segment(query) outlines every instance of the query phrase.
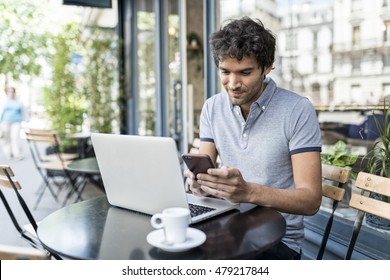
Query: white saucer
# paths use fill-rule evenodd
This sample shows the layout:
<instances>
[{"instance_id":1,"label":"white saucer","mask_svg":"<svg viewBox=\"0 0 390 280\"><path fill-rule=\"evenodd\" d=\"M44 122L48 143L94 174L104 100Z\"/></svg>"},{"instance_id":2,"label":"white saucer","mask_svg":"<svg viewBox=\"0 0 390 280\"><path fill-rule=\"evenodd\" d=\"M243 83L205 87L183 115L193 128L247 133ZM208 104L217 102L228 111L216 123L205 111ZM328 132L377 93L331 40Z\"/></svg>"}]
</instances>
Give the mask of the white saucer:
<instances>
[{"instance_id":1,"label":"white saucer","mask_svg":"<svg viewBox=\"0 0 390 280\"><path fill-rule=\"evenodd\" d=\"M206 238L206 234L198 229L192 228L188 228L186 241L182 243L172 244L167 244L164 240L165 238L163 229L155 230L151 232L147 235L147 239L148 243L165 251L172 252L182 252L199 246L205 242Z\"/></svg>"}]
</instances>

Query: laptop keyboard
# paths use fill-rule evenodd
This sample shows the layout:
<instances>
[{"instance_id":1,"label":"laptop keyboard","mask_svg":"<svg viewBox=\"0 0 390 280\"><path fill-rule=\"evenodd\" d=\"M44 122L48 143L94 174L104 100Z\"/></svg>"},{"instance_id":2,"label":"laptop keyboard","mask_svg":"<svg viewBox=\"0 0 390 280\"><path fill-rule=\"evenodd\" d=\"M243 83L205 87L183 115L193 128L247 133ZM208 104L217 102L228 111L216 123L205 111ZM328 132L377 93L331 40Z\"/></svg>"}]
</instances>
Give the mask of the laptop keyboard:
<instances>
[{"instance_id":1,"label":"laptop keyboard","mask_svg":"<svg viewBox=\"0 0 390 280\"><path fill-rule=\"evenodd\" d=\"M189 203L189 208L191 213L191 217L195 217L208 212L215 210L215 208L208 207L204 206L197 205Z\"/></svg>"}]
</instances>

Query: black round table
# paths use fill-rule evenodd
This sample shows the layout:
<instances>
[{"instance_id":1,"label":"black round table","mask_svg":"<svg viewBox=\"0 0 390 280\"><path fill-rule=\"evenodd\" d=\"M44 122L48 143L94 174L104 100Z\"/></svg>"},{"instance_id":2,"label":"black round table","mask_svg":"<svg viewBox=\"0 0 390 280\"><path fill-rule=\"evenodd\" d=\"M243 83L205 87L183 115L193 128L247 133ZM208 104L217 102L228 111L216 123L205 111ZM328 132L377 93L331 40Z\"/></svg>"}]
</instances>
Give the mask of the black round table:
<instances>
[{"instance_id":1,"label":"black round table","mask_svg":"<svg viewBox=\"0 0 390 280\"><path fill-rule=\"evenodd\" d=\"M146 237L153 229L150 223L150 215L135 212L110 205L105 196L103 196L67 206L51 214L41 221L38 228L38 237L45 247L67 258L76 259L104 259L109 260L132 259L137 260L150 259L249 259L279 242L286 232L286 222L280 213L273 209L246 204L242 204L240 208L190 226L203 231L207 237L206 241L200 246L184 252L166 252L147 243Z\"/></svg>"},{"instance_id":2,"label":"black round table","mask_svg":"<svg viewBox=\"0 0 390 280\"><path fill-rule=\"evenodd\" d=\"M69 191L68 198L75 193L77 196L75 202L82 200L81 194L82 194L86 186L90 182L99 188L100 190L105 191L100 172L96 157L90 157L88 158L76 159L67 164L66 169L71 172L78 174L78 178L82 180L77 180L77 189L73 189ZM65 202L68 200L65 200L64 204L65 206Z\"/></svg>"},{"instance_id":3,"label":"black round table","mask_svg":"<svg viewBox=\"0 0 390 280\"><path fill-rule=\"evenodd\" d=\"M66 168L70 171L92 175L99 175L100 171L98 166L97 159L94 157L89 157L91 158L87 158L77 159L72 161L68 164Z\"/></svg>"}]
</instances>

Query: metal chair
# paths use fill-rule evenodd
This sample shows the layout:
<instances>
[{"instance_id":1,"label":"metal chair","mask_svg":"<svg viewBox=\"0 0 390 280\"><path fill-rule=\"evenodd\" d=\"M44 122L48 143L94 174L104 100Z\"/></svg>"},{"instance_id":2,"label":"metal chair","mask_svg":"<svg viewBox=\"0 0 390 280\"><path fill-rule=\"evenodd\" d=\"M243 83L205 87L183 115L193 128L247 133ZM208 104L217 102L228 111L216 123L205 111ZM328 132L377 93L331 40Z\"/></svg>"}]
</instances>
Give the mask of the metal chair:
<instances>
[{"instance_id":1,"label":"metal chair","mask_svg":"<svg viewBox=\"0 0 390 280\"><path fill-rule=\"evenodd\" d=\"M350 175L351 168L334 166L332 165L322 164L322 181L323 179L322 188L322 196L328 198L332 200L332 211L325 228L324 233L319 251L317 256L317 260L322 260L323 256L329 236L332 226L335 212L338 206L338 204L343 198L345 193L344 184L348 182ZM329 185L332 181L337 185Z\"/></svg>"},{"instance_id":2,"label":"metal chair","mask_svg":"<svg viewBox=\"0 0 390 280\"><path fill-rule=\"evenodd\" d=\"M53 130L47 129L43 129L29 128L24 130L26 133L30 133L36 135L40 134L44 135L48 133L50 134L51 133L56 134ZM41 151L37 151L37 155L41 156L40 160L43 161L56 161L58 160L58 156L54 153L50 154L46 154L44 155L39 152ZM67 153L61 152L61 158L66 161L77 159L80 157L79 153ZM38 145L35 145L34 149L38 149ZM57 135L57 139L59 140L59 138Z\"/></svg>"},{"instance_id":3,"label":"metal chair","mask_svg":"<svg viewBox=\"0 0 390 280\"><path fill-rule=\"evenodd\" d=\"M56 133L49 131L41 131L26 129L25 132L26 138L29 144L29 148L33 159L34 164L42 178L43 178L44 184L38 192L38 197L34 209L37 209L39 203L42 198L46 188L48 189L57 202L59 193L64 186L70 186L70 189L63 203L64 205L72 194L76 193L78 200L82 200L80 194L77 189L77 179L79 174L68 171L66 167L71 161L70 159L75 159L78 154L65 154L60 151L60 144L58 135ZM51 147L52 153L49 157L44 154L44 148ZM56 185L59 189L56 193L52 187Z\"/></svg>"},{"instance_id":4,"label":"metal chair","mask_svg":"<svg viewBox=\"0 0 390 280\"><path fill-rule=\"evenodd\" d=\"M359 172L355 184L356 187L362 190L362 194L352 194L349 204L349 206L358 210L359 210L355 219L352 235L350 240L345 258L347 260L351 259L354 248L360 231L365 213L369 213L390 220L390 203L369 197L369 194L373 193L385 196L390 197L390 178L383 177L363 172Z\"/></svg>"},{"instance_id":5,"label":"metal chair","mask_svg":"<svg viewBox=\"0 0 390 280\"><path fill-rule=\"evenodd\" d=\"M19 192L21 186L18 180L16 180L14 173L9 165L0 165L0 197L10 218L11 218L12 222L22 238L28 242L31 246L42 251L43 251L57 259L62 259L54 253L50 252L43 246L39 240L36 235L37 231L38 225L25 201ZM20 225L15 215L13 209L18 206L9 204L7 199L3 192L2 192L1 188L13 189L19 203L19 207L21 207L31 225L24 226ZM32 228L32 232L25 229L31 226Z\"/></svg>"}]
</instances>

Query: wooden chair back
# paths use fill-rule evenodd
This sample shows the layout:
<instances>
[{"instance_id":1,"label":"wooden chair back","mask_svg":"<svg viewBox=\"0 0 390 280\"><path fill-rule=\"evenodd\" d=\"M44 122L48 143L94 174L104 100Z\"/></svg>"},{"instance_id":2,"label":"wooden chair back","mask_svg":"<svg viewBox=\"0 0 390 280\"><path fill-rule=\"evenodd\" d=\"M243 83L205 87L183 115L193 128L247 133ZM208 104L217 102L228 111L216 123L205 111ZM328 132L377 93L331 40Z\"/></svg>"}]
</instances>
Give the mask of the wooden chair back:
<instances>
[{"instance_id":1,"label":"wooden chair back","mask_svg":"<svg viewBox=\"0 0 390 280\"><path fill-rule=\"evenodd\" d=\"M48 146L52 147L54 154L60 156L58 135L56 133L52 132L42 132L33 131L29 129L26 129L25 132L26 138L30 145L30 149L33 149L32 153L33 159L34 159L38 162L46 161L46 159L42 154L43 151L37 146L41 143L46 144L46 146ZM56 160L62 160L62 158L56 158Z\"/></svg>"},{"instance_id":2,"label":"wooden chair back","mask_svg":"<svg viewBox=\"0 0 390 280\"><path fill-rule=\"evenodd\" d=\"M345 189L341 186L349 181L351 169L350 168L334 166L332 165L322 164L322 177L323 181L322 188L322 194L323 196L340 202L343 198L345 193ZM331 185L325 181L332 181L337 183L337 186Z\"/></svg>"},{"instance_id":3,"label":"wooden chair back","mask_svg":"<svg viewBox=\"0 0 390 280\"><path fill-rule=\"evenodd\" d=\"M0 186L8 187L9 188L13 188L13 186L14 185L16 189L20 190L21 188L21 186L19 182L15 179L15 175L10 167L6 165L0 165ZM14 184L12 185L11 181ZM9 179L8 177L9 175Z\"/></svg>"},{"instance_id":4,"label":"wooden chair back","mask_svg":"<svg viewBox=\"0 0 390 280\"><path fill-rule=\"evenodd\" d=\"M65 161L75 159L79 157L78 153L64 153L60 151L60 138L58 134L50 130L30 129L26 129L24 130L26 138L34 152L33 158L35 157L37 161L41 162L54 161ZM42 151L38 147L39 143L42 143L52 147L53 151L53 155L42 155Z\"/></svg>"},{"instance_id":5,"label":"wooden chair back","mask_svg":"<svg viewBox=\"0 0 390 280\"><path fill-rule=\"evenodd\" d=\"M200 143L200 139L198 138L194 138L194 139L189 150L189 153L199 153Z\"/></svg>"},{"instance_id":6,"label":"wooden chair back","mask_svg":"<svg viewBox=\"0 0 390 280\"><path fill-rule=\"evenodd\" d=\"M350 200L349 205L351 207L358 210L358 212L354 224L352 235L348 247L345 259L351 259L352 255L361 227L365 213L369 213L380 217L386 219L390 220L390 203L370 197L369 195L373 193L385 196L390 198L390 178L383 177L363 172L359 172L354 186L362 190L361 194L353 193Z\"/></svg>"},{"instance_id":7,"label":"wooden chair back","mask_svg":"<svg viewBox=\"0 0 390 280\"><path fill-rule=\"evenodd\" d=\"M326 164L322 164L322 195L332 200L332 211L329 217L327 224L325 228L323 237L317 257L318 260L322 259L330 233L332 226L335 212L338 206L338 204L344 197L345 191L344 186L349 180L351 169L346 167L340 167ZM334 184L329 184L332 182Z\"/></svg>"},{"instance_id":8,"label":"wooden chair back","mask_svg":"<svg viewBox=\"0 0 390 280\"><path fill-rule=\"evenodd\" d=\"M353 194L350 201L349 206L362 211L364 211L386 219L390 219L390 204L383 201L378 200L362 195L357 194ZM363 172L360 172L355 183L355 187L367 192L376 193L385 196L390 197L390 178L387 178Z\"/></svg>"},{"instance_id":9,"label":"wooden chair back","mask_svg":"<svg viewBox=\"0 0 390 280\"><path fill-rule=\"evenodd\" d=\"M0 244L0 260L48 260L50 259L50 255L40 250L34 248L24 247L12 246Z\"/></svg>"}]
</instances>

